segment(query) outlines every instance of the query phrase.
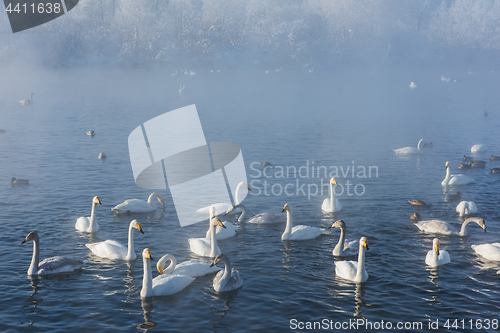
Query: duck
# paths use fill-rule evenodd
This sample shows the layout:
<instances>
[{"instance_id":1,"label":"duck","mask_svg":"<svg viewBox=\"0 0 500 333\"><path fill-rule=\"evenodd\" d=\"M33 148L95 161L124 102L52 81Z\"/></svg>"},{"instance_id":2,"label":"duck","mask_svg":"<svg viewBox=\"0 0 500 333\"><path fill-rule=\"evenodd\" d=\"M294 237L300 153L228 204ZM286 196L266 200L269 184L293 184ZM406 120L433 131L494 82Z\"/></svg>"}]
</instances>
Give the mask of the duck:
<instances>
[{"instance_id":1,"label":"duck","mask_svg":"<svg viewBox=\"0 0 500 333\"><path fill-rule=\"evenodd\" d=\"M304 225L298 225L293 228L292 213L292 208L290 204L286 203L282 211L283 212L287 211L287 221L285 230L281 238L283 241L288 240L305 240L314 239L321 235L325 230Z\"/></svg>"},{"instance_id":2,"label":"duck","mask_svg":"<svg viewBox=\"0 0 500 333\"><path fill-rule=\"evenodd\" d=\"M105 153L103 152L98 155L98 159L100 159L105 160L107 157Z\"/></svg>"},{"instance_id":3,"label":"duck","mask_svg":"<svg viewBox=\"0 0 500 333\"><path fill-rule=\"evenodd\" d=\"M483 153L487 151L486 146L483 144L475 144L471 149L471 153L474 154Z\"/></svg>"},{"instance_id":4,"label":"duck","mask_svg":"<svg viewBox=\"0 0 500 333\"><path fill-rule=\"evenodd\" d=\"M134 248L134 242L133 229L138 229L143 235L144 233L138 221L134 219L130 222L129 226L128 243L128 247L126 247L122 244L116 241L112 240L106 240L106 241L89 244L85 245L91 250L94 255L104 258L115 260L123 260L132 261L136 259L136 254Z\"/></svg>"},{"instance_id":5,"label":"duck","mask_svg":"<svg viewBox=\"0 0 500 333\"><path fill-rule=\"evenodd\" d=\"M266 161L266 162L263 163L263 167L265 168L270 167L273 165L271 163Z\"/></svg>"},{"instance_id":6,"label":"duck","mask_svg":"<svg viewBox=\"0 0 500 333\"><path fill-rule=\"evenodd\" d=\"M469 156L464 155L462 159L463 162L469 162L473 161L473 158Z\"/></svg>"},{"instance_id":7,"label":"duck","mask_svg":"<svg viewBox=\"0 0 500 333\"><path fill-rule=\"evenodd\" d=\"M420 214L418 212L414 212L410 217L411 220L416 221L420 221L422 219Z\"/></svg>"},{"instance_id":8,"label":"duck","mask_svg":"<svg viewBox=\"0 0 500 333\"><path fill-rule=\"evenodd\" d=\"M417 148L411 147L407 147L396 149L394 151L396 154L401 155L411 155L420 154L422 151L422 146L425 142L424 139L421 139L418 143Z\"/></svg>"},{"instance_id":9,"label":"duck","mask_svg":"<svg viewBox=\"0 0 500 333\"><path fill-rule=\"evenodd\" d=\"M490 173L496 174L500 174L500 168L492 168L491 170L490 168Z\"/></svg>"},{"instance_id":10,"label":"duck","mask_svg":"<svg viewBox=\"0 0 500 333\"><path fill-rule=\"evenodd\" d=\"M194 280L194 278L184 275L169 275L171 274L157 276L153 280L152 275L150 261L153 259L149 248L145 248L142 253L143 261L143 267L144 271L143 276L143 285L140 294L141 298L146 298L156 296L166 296L175 294L181 291L191 284Z\"/></svg>"},{"instance_id":11,"label":"duck","mask_svg":"<svg viewBox=\"0 0 500 333\"><path fill-rule=\"evenodd\" d=\"M432 142L428 143L424 142L423 148L433 148L433 144Z\"/></svg>"},{"instance_id":12,"label":"duck","mask_svg":"<svg viewBox=\"0 0 500 333\"><path fill-rule=\"evenodd\" d=\"M466 215L468 215L479 212L478 211L478 209L475 203L471 201L461 201L457 206L456 208L456 212L459 213L459 216L462 217Z\"/></svg>"},{"instance_id":13,"label":"duck","mask_svg":"<svg viewBox=\"0 0 500 333\"><path fill-rule=\"evenodd\" d=\"M13 185L27 185L29 184L29 180L27 179L18 179L14 177L12 177L10 183Z\"/></svg>"},{"instance_id":14,"label":"duck","mask_svg":"<svg viewBox=\"0 0 500 333\"><path fill-rule=\"evenodd\" d=\"M440 220L431 220L421 221L415 224L421 231L428 233L432 233L448 235L461 236L467 236L467 225L473 222L476 223L486 232L486 227L484 219L476 217L470 217L463 222L460 231L448 223Z\"/></svg>"},{"instance_id":15,"label":"duck","mask_svg":"<svg viewBox=\"0 0 500 333\"><path fill-rule=\"evenodd\" d=\"M474 160L471 164L471 168L485 168L486 163L487 162L483 161Z\"/></svg>"},{"instance_id":16,"label":"duck","mask_svg":"<svg viewBox=\"0 0 500 333\"><path fill-rule=\"evenodd\" d=\"M365 268L365 249L369 250L366 237L361 237L359 242L359 246L358 261L335 261L335 274L340 277L344 279L349 280L356 282L365 282L368 280L369 276Z\"/></svg>"},{"instance_id":17,"label":"duck","mask_svg":"<svg viewBox=\"0 0 500 333\"><path fill-rule=\"evenodd\" d=\"M129 199L118 205L112 208L111 209L118 213L145 213L155 211L157 208L153 198L156 198L163 207L163 211L165 211L165 202L164 198L160 195L156 193L152 193L148 198L147 202L143 200L137 199Z\"/></svg>"},{"instance_id":18,"label":"duck","mask_svg":"<svg viewBox=\"0 0 500 333\"><path fill-rule=\"evenodd\" d=\"M341 210L342 209L342 205L341 204L337 198L335 198L335 194L334 187L338 185L336 180L333 176L330 180L330 198L325 198L322 204L322 210L326 212L337 212Z\"/></svg>"},{"instance_id":19,"label":"duck","mask_svg":"<svg viewBox=\"0 0 500 333\"><path fill-rule=\"evenodd\" d=\"M476 253L480 255L484 258L488 260L496 261L500 261L500 243L485 243L487 244L483 244L475 245L476 244L471 245L471 247Z\"/></svg>"},{"instance_id":20,"label":"duck","mask_svg":"<svg viewBox=\"0 0 500 333\"><path fill-rule=\"evenodd\" d=\"M460 163L458 167L458 168L462 170L466 170L471 169L472 165L473 162L468 162L470 163Z\"/></svg>"},{"instance_id":21,"label":"duck","mask_svg":"<svg viewBox=\"0 0 500 333\"><path fill-rule=\"evenodd\" d=\"M212 267L221 262L225 264L224 270L219 271L213 280L213 287L215 291L219 293L222 292L234 290L240 288L243 284L243 280L240 275L238 270L234 269L231 264L228 257L225 254L221 253L215 257L214 261L210 267Z\"/></svg>"},{"instance_id":22,"label":"duck","mask_svg":"<svg viewBox=\"0 0 500 333\"><path fill-rule=\"evenodd\" d=\"M190 251L200 256L215 258L217 254L221 253L221 252L217 244L217 239L215 235L215 229L217 225L221 226L221 227L225 228L224 224L220 220L217 216L210 219L210 238L189 238L188 240L190 247Z\"/></svg>"},{"instance_id":23,"label":"duck","mask_svg":"<svg viewBox=\"0 0 500 333\"><path fill-rule=\"evenodd\" d=\"M346 226L344 220L338 220L332 224L329 228L340 228L341 234L338 242L332 251L333 256L350 256L356 254L357 248L356 249L357 240L346 242L345 240L346 230Z\"/></svg>"},{"instance_id":24,"label":"duck","mask_svg":"<svg viewBox=\"0 0 500 333\"><path fill-rule=\"evenodd\" d=\"M500 156L496 156L492 155L490 157L490 161L500 161Z\"/></svg>"},{"instance_id":25,"label":"duck","mask_svg":"<svg viewBox=\"0 0 500 333\"><path fill-rule=\"evenodd\" d=\"M474 179L468 177L461 174L455 175L451 175L450 172L449 162L446 162L446 176L444 180L443 180L441 184L442 186L455 185L465 185L470 184L475 182Z\"/></svg>"},{"instance_id":26,"label":"duck","mask_svg":"<svg viewBox=\"0 0 500 333\"><path fill-rule=\"evenodd\" d=\"M26 236L24 240L21 244L23 244L29 241L33 241L33 253L31 263L26 274L30 275L47 275L61 273L66 272L70 272L78 270L82 268L84 261L61 256L57 256L45 259L39 263L40 251L40 247L39 236L36 231L32 231Z\"/></svg>"},{"instance_id":27,"label":"duck","mask_svg":"<svg viewBox=\"0 0 500 333\"><path fill-rule=\"evenodd\" d=\"M94 233L99 231L99 225L96 220L95 217L95 211L97 204L102 204L101 201L98 196L96 196L92 199L92 203L91 216L89 217L79 217L76 222L75 224L75 228L79 231L85 232Z\"/></svg>"},{"instance_id":28,"label":"duck","mask_svg":"<svg viewBox=\"0 0 500 333\"><path fill-rule=\"evenodd\" d=\"M427 205L424 201L420 200L408 200L409 203L413 206L427 206Z\"/></svg>"},{"instance_id":29,"label":"duck","mask_svg":"<svg viewBox=\"0 0 500 333\"><path fill-rule=\"evenodd\" d=\"M86 134L91 137L94 137L95 135L95 134L94 130L90 131L87 131Z\"/></svg>"},{"instance_id":30,"label":"duck","mask_svg":"<svg viewBox=\"0 0 500 333\"><path fill-rule=\"evenodd\" d=\"M33 96L36 94L32 93L31 94L31 98L29 99L24 99L18 102L22 105L32 105L33 103Z\"/></svg>"},{"instance_id":31,"label":"duck","mask_svg":"<svg viewBox=\"0 0 500 333\"><path fill-rule=\"evenodd\" d=\"M431 251L428 251L425 261L425 262L428 266L435 267L449 263L451 260L448 252L443 250L439 250L439 239L434 237L433 242L433 246Z\"/></svg>"},{"instance_id":32,"label":"duck","mask_svg":"<svg viewBox=\"0 0 500 333\"><path fill-rule=\"evenodd\" d=\"M463 194L459 191L458 191L454 194L452 194L448 195L447 200L448 201L460 201L461 199L461 195Z\"/></svg>"},{"instance_id":33,"label":"duck","mask_svg":"<svg viewBox=\"0 0 500 333\"><path fill-rule=\"evenodd\" d=\"M162 275L172 274L173 275L185 275L194 278L214 273L222 269L216 266L212 266L208 263L204 263L199 261L191 260L183 262L178 264L175 256L170 254L165 254L157 263L157 268L158 272ZM170 260L169 266L165 269L165 263Z\"/></svg>"}]
</instances>

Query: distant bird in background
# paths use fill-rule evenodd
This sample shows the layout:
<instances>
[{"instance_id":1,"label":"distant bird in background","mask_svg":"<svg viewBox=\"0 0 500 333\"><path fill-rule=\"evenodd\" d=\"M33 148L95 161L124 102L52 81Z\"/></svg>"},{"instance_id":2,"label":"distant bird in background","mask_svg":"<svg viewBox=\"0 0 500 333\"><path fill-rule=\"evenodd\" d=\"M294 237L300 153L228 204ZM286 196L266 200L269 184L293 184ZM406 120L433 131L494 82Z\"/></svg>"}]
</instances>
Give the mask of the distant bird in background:
<instances>
[{"instance_id":1,"label":"distant bird in background","mask_svg":"<svg viewBox=\"0 0 500 333\"><path fill-rule=\"evenodd\" d=\"M93 131L88 131L85 133L89 136L94 137L95 136L95 132L92 130Z\"/></svg>"},{"instance_id":2,"label":"distant bird in background","mask_svg":"<svg viewBox=\"0 0 500 333\"><path fill-rule=\"evenodd\" d=\"M488 117L488 114L485 110L483 114L484 117Z\"/></svg>"},{"instance_id":3,"label":"distant bird in background","mask_svg":"<svg viewBox=\"0 0 500 333\"><path fill-rule=\"evenodd\" d=\"M409 89L413 89L412 90L416 88L418 86L413 82L411 82L409 86L411 88Z\"/></svg>"},{"instance_id":4,"label":"distant bird in background","mask_svg":"<svg viewBox=\"0 0 500 333\"><path fill-rule=\"evenodd\" d=\"M185 85L182 85L181 83L179 91L179 95L181 95L183 90L185 89Z\"/></svg>"},{"instance_id":5,"label":"distant bird in background","mask_svg":"<svg viewBox=\"0 0 500 333\"><path fill-rule=\"evenodd\" d=\"M33 103L33 97L34 93L31 93L31 98L29 99L24 99L18 102L22 105L32 105Z\"/></svg>"},{"instance_id":6,"label":"distant bird in background","mask_svg":"<svg viewBox=\"0 0 500 333\"><path fill-rule=\"evenodd\" d=\"M445 82L450 82L451 78L446 78L443 76L442 75L441 80Z\"/></svg>"},{"instance_id":7,"label":"distant bird in background","mask_svg":"<svg viewBox=\"0 0 500 333\"><path fill-rule=\"evenodd\" d=\"M25 185L29 184L29 180L25 179L18 179L14 177L13 176L10 182L13 185Z\"/></svg>"},{"instance_id":8,"label":"distant bird in background","mask_svg":"<svg viewBox=\"0 0 500 333\"><path fill-rule=\"evenodd\" d=\"M106 155L103 151L103 153L100 153L98 157L99 159L104 160L108 157Z\"/></svg>"}]
</instances>

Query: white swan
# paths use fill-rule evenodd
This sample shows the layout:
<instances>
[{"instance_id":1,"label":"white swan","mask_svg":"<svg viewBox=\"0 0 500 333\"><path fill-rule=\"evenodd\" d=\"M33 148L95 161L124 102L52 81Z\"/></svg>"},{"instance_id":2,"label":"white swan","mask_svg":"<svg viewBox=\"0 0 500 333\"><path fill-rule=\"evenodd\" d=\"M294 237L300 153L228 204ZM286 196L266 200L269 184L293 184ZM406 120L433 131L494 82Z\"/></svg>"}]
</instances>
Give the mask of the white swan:
<instances>
[{"instance_id":1,"label":"white swan","mask_svg":"<svg viewBox=\"0 0 500 333\"><path fill-rule=\"evenodd\" d=\"M401 155L409 155L420 154L422 151L422 146L425 141L423 140L425 139L421 139L418 143L417 148L411 147L407 147L396 149L394 151L396 154Z\"/></svg>"},{"instance_id":2,"label":"white swan","mask_svg":"<svg viewBox=\"0 0 500 333\"><path fill-rule=\"evenodd\" d=\"M340 228L341 232L339 240L337 244L332 251L333 256L348 256L356 254L357 248L356 249L357 240L350 241L346 243L345 240L346 228L344 220L338 220L332 224L329 228Z\"/></svg>"},{"instance_id":3,"label":"white swan","mask_svg":"<svg viewBox=\"0 0 500 333\"><path fill-rule=\"evenodd\" d=\"M433 241L433 245L432 250L428 252L426 256L425 263L430 266L435 267L449 263L451 260L448 252L443 250L439 250L439 239L434 237Z\"/></svg>"},{"instance_id":4,"label":"white swan","mask_svg":"<svg viewBox=\"0 0 500 333\"><path fill-rule=\"evenodd\" d=\"M459 216L462 217L466 215L469 215L473 213L477 213L478 211L478 209L475 203L471 201L462 201L457 205L456 210L456 212L459 213Z\"/></svg>"},{"instance_id":5,"label":"white swan","mask_svg":"<svg viewBox=\"0 0 500 333\"><path fill-rule=\"evenodd\" d=\"M166 296L174 294L186 288L195 279L191 277L183 275L160 275L153 279L152 278L152 274L150 262L153 259L151 255L150 250L147 248L143 250L143 266L144 270L143 277L143 285L140 294L141 298L145 298L155 296Z\"/></svg>"},{"instance_id":6,"label":"white swan","mask_svg":"<svg viewBox=\"0 0 500 333\"><path fill-rule=\"evenodd\" d=\"M29 99L24 99L18 102L22 105L29 105L33 104L33 97L34 93L31 93L31 98Z\"/></svg>"},{"instance_id":7,"label":"white swan","mask_svg":"<svg viewBox=\"0 0 500 333\"><path fill-rule=\"evenodd\" d=\"M486 259L494 261L500 261L500 243L488 243L484 244L476 245L471 245L471 247L476 253L480 255Z\"/></svg>"},{"instance_id":8,"label":"white swan","mask_svg":"<svg viewBox=\"0 0 500 333\"><path fill-rule=\"evenodd\" d=\"M322 234L325 229L321 229L308 226L304 225L298 225L293 228L292 214L292 210L291 206L287 203L283 208L282 212L287 211L287 221L285 230L281 238L283 240L307 240L316 238Z\"/></svg>"},{"instance_id":9,"label":"white swan","mask_svg":"<svg viewBox=\"0 0 500 333\"><path fill-rule=\"evenodd\" d=\"M448 223L440 220L433 220L421 221L415 224L420 230L429 233L435 233L447 235L463 236L467 236L467 225L472 222L477 223L486 233L486 227L484 219L476 217L470 217L463 222L460 231L459 231Z\"/></svg>"},{"instance_id":10,"label":"white swan","mask_svg":"<svg viewBox=\"0 0 500 333\"><path fill-rule=\"evenodd\" d=\"M170 254L166 254L157 263L157 268L159 273L163 275L171 274L174 275L185 275L194 278L217 272L222 268L217 267L213 267L208 263L204 263L199 261L191 260L187 261L177 264L176 257ZM171 261L170 265L165 269L165 263L169 260Z\"/></svg>"},{"instance_id":11,"label":"white swan","mask_svg":"<svg viewBox=\"0 0 500 333\"><path fill-rule=\"evenodd\" d=\"M471 149L471 153L475 154L482 153L487 151L486 146L483 144L475 144Z\"/></svg>"},{"instance_id":12,"label":"white swan","mask_svg":"<svg viewBox=\"0 0 500 333\"><path fill-rule=\"evenodd\" d=\"M228 221L225 221L221 223L224 225L222 227L218 225L216 227L216 238L217 240L221 240L229 238L234 236L237 235L237 231L240 227ZM210 209L210 215L209 219L212 219L215 215L215 208L212 206ZM206 233L206 238L210 238L211 236L211 229L210 226Z\"/></svg>"},{"instance_id":13,"label":"white swan","mask_svg":"<svg viewBox=\"0 0 500 333\"><path fill-rule=\"evenodd\" d=\"M235 193L234 198L236 207L231 212L240 207L243 211L244 205L238 206L243 200L246 196L248 192L245 192L245 189L251 192L251 188L244 182L240 182L237 187ZM205 214L209 213L211 207L215 207L215 215L220 215L227 211L233 205L228 203L216 203L209 206L202 207L196 211L201 214ZM246 209L245 212L246 215ZM242 218L240 221L241 222Z\"/></svg>"},{"instance_id":14,"label":"white swan","mask_svg":"<svg viewBox=\"0 0 500 333\"><path fill-rule=\"evenodd\" d=\"M92 203L91 216L89 217L79 217L76 222L75 224L75 228L79 231L92 233L100 231L99 230L99 226L95 218L95 211L97 204L101 204L101 202L98 196L96 196L92 199Z\"/></svg>"},{"instance_id":15,"label":"white swan","mask_svg":"<svg viewBox=\"0 0 500 333\"><path fill-rule=\"evenodd\" d=\"M213 281L213 287L216 292L221 292L233 290L238 288L242 286L243 280L240 276L238 270L234 269L226 255L221 253L215 258L211 267L215 265L220 262L223 262L225 266L223 271L218 272Z\"/></svg>"},{"instance_id":16,"label":"white swan","mask_svg":"<svg viewBox=\"0 0 500 333\"><path fill-rule=\"evenodd\" d=\"M339 277L356 282L366 282L369 276L365 268L365 247L367 251L368 249L367 241L365 237L361 237L359 244L359 248L358 261L335 261L335 272Z\"/></svg>"},{"instance_id":17,"label":"white swan","mask_svg":"<svg viewBox=\"0 0 500 333\"><path fill-rule=\"evenodd\" d=\"M461 174L455 175L451 175L450 172L449 162L446 162L446 174L445 178L442 182L441 184L442 186L455 185L465 185L470 184L475 182L474 179L468 177Z\"/></svg>"},{"instance_id":18,"label":"white swan","mask_svg":"<svg viewBox=\"0 0 500 333\"><path fill-rule=\"evenodd\" d=\"M164 198L160 195L156 193L152 193L149 197L147 202L143 200L137 199L129 199L111 209L119 213L142 213L151 212L156 210L156 205L153 198L157 198L163 207L163 212L165 209L165 202Z\"/></svg>"},{"instance_id":19,"label":"white swan","mask_svg":"<svg viewBox=\"0 0 500 333\"><path fill-rule=\"evenodd\" d=\"M338 199L335 198L335 195L334 186L337 186L337 182L335 178L333 176L330 181L330 198L328 198L324 199L322 206L322 210L328 212L337 212L341 210L342 206Z\"/></svg>"},{"instance_id":20,"label":"white swan","mask_svg":"<svg viewBox=\"0 0 500 333\"><path fill-rule=\"evenodd\" d=\"M285 221L282 214L278 214L274 213L264 212L265 213L260 213L248 219L247 223L260 224L269 224L280 223L285 222Z\"/></svg>"},{"instance_id":21,"label":"white swan","mask_svg":"<svg viewBox=\"0 0 500 333\"><path fill-rule=\"evenodd\" d=\"M214 258L217 254L221 253L221 252L217 244L217 240L215 234L215 227L218 225L224 227L221 221L216 217L215 217L210 220L210 238L189 238L188 241L190 245L190 250L197 255L202 256Z\"/></svg>"},{"instance_id":22,"label":"white swan","mask_svg":"<svg viewBox=\"0 0 500 333\"><path fill-rule=\"evenodd\" d=\"M22 243L23 244L31 240L33 241L33 253L31 263L29 268L27 272L28 275L44 275L55 274L65 272L70 272L81 268L83 264L83 261L60 256L51 257L39 262L40 253L39 242L39 237L37 233L33 231L28 234L25 239Z\"/></svg>"},{"instance_id":23,"label":"white swan","mask_svg":"<svg viewBox=\"0 0 500 333\"><path fill-rule=\"evenodd\" d=\"M116 241L112 240L108 240L101 242L89 244L85 245L97 256L110 259L132 260L136 260L136 254L134 248L134 241L133 228L138 229L143 235L144 233L141 227L135 219L130 222L129 228L128 241L128 248L122 244Z\"/></svg>"}]
</instances>

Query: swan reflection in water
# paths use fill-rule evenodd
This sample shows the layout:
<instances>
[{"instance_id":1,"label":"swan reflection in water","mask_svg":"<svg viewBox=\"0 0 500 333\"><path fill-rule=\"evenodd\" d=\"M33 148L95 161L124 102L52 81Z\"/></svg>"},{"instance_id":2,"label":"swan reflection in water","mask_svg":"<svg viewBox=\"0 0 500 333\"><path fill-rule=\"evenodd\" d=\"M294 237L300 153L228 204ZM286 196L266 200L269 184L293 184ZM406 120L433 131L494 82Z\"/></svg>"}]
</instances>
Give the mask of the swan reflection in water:
<instances>
[{"instance_id":1,"label":"swan reflection in water","mask_svg":"<svg viewBox=\"0 0 500 333\"><path fill-rule=\"evenodd\" d=\"M365 283L356 283L355 296L355 310L354 317L359 317L365 319L366 319L362 314L362 307L364 306L369 307L372 305L367 303L363 300L363 298L365 293L364 289Z\"/></svg>"},{"instance_id":2,"label":"swan reflection in water","mask_svg":"<svg viewBox=\"0 0 500 333\"><path fill-rule=\"evenodd\" d=\"M144 323L138 325L137 328L143 330L143 332L147 332L157 326L157 324L151 321L151 313L153 310L153 297L148 297L150 298L142 298L141 301L141 306L143 310L144 322Z\"/></svg>"},{"instance_id":3,"label":"swan reflection in water","mask_svg":"<svg viewBox=\"0 0 500 333\"><path fill-rule=\"evenodd\" d=\"M437 288L430 289L426 291L430 293L431 293L431 299L428 299L430 303L428 304L433 305L439 305L442 303L438 301L438 296L437 294L441 292L441 289L439 285L437 280L439 279L438 270L439 266L435 267L429 268L430 274L430 280L429 281Z\"/></svg>"},{"instance_id":4,"label":"swan reflection in water","mask_svg":"<svg viewBox=\"0 0 500 333\"><path fill-rule=\"evenodd\" d=\"M231 302L235 299L241 288L221 293L207 293L207 296L210 296L212 300L210 308L210 311L214 317L213 320L210 320L211 324L211 328L215 330L223 328L228 328L223 322L224 317L228 314L232 307Z\"/></svg>"},{"instance_id":5,"label":"swan reflection in water","mask_svg":"<svg viewBox=\"0 0 500 333\"><path fill-rule=\"evenodd\" d=\"M29 298L25 300L23 307L23 313L27 320L29 325L30 326L34 325L36 321L29 319L33 316L38 314L42 309L38 307L39 303L43 302L43 299L38 297L34 298L41 289L38 285L41 280L36 276L28 276L28 279L30 279L33 290Z\"/></svg>"}]
</instances>

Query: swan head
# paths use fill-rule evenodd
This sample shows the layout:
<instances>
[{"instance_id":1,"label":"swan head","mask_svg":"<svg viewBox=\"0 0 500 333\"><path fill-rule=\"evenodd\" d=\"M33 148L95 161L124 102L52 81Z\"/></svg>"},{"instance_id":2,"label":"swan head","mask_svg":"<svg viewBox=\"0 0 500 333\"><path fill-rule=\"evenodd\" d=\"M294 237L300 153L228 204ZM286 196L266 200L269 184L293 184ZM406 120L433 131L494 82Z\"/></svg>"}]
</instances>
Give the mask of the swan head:
<instances>
[{"instance_id":1,"label":"swan head","mask_svg":"<svg viewBox=\"0 0 500 333\"><path fill-rule=\"evenodd\" d=\"M27 235L22 243L23 244L31 240L38 240L39 238L39 237L36 231L33 231L31 232Z\"/></svg>"},{"instance_id":2,"label":"swan head","mask_svg":"<svg viewBox=\"0 0 500 333\"><path fill-rule=\"evenodd\" d=\"M153 260L153 258L149 249L150 248L145 248L143 251L143 259L146 259Z\"/></svg>"},{"instance_id":3,"label":"swan head","mask_svg":"<svg viewBox=\"0 0 500 333\"><path fill-rule=\"evenodd\" d=\"M144 234L142 227L140 225L136 219L132 220L130 224L131 224L132 227L137 229L138 230L143 234Z\"/></svg>"},{"instance_id":4,"label":"swan head","mask_svg":"<svg viewBox=\"0 0 500 333\"><path fill-rule=\"evenodd\" d=\"M102 204L98 196L95 196L92 201L94 205L95 204Z\"/></svg>"},{"instance_id":5,"label":"swan head","mask_svg":"<svg viewBox=\"0 0 500 333\"><path fill-rule=\"evenodd\" d=\"M481 218L475 217L471 217L466 220L466 221L475 222L485 231L483 232L487 232L486 229L485 220ZM464 222L465 224L465 221Z\"/></svg>"},{"instance_id":6,"label":"swan head","mask_svg":"<svg viewBox=\"0 0 500 333\"><path fill-rule=\"evenodd\" d=\"M344 229L346 228L345 223L343 220L338 220L334 222L329 228L339 228Z\"/></svg>"},{"instance_id":7,"label":"swan head","mask_svg":"<svg viewBox=\"0 0 500 333\"><path fill-rule=\"evenodd\" d=\"M223 223L222 223L218 217L213 217L211 220L211 225L214 226L219 226L223 228L226 228Z\"/></svg>"},{"instance_id":8,"label":"swan head","mask_svg":"<svg viewBox=\"0 0 500 333\"><path fill-rule=\"evenodd\" d=\"M330 184L333 185L338 185L336 180L335 177L332 177L330 181Z\"/></svg>"},{"instance_id":9,"label":"swan head","mask_svg":"<svg viewBox=\"0 0 500 333\"><path fill-rule=\"evenodd\" d=\"M157 269L158 271L162 276L165 272L165 274L169 274L173 272L175 268L177 262L176 257L170 254L165 254L157 263ZM169 259L172 263L173 264L166 269L168 270L164 270L165 266L165 264Z\"/></svg>"},{"instance_id":10,"label":"swan head","mask_svg":"<svg viewBox=\"0 0 500 333\"><path fill-rule=\"evenodd\" d=\"M436 252L439 257L439 240L438 238L434 238L433 241L433 248Z\"/></svg>"},{"instance_id":11,"label":"swan head","mask_svg":"<svg viewBox=\"0 0 500 333\"><path fill-rule=\"evenodd\" d=\"M291 206L287 203L286 203L283 208L282 211L282 212L289 211L291 212L292 211Z\"/></svg>"},{"instance_id":12,"label":"swan head","mask_svg":"<svg viewBox=\"0 0 500 333\"><path fill-rule=\"evenodd\" d=\"M368 249L369 251L369 247L368 246L366 237L361 237L360 242L361 246L365 247L367 251Z\"/></svg>"},{"instance_id":13,"label":"swan head","mask_svg":"<svg viewBox=\"0 0 500 333\"><path fill-rule=\"evenodd\" d=\"M156 193L153 194L156 196L156 197L158 201L159 201L163 208L163 211L165 211L165 199L163 198L164 197Z\"/></svg>"},{"instance_id":14,"label":"swan head","mask_svg":"<svg viewBox=\"0 0 500 333\"><path fill-rule=\"evenodd\" d=\"M248 185L246 182L241 182L237 185L240 186L242 186L246 188L247 190L251 191L251 187L250 189Z\"/></svg>"},{"instance_id":15,"label":"swan head","mask_svg":"<svg viewBox=\"0 0 500 333\"><path fill-rule=\"evenodd\" d=\"M213 262L210 267L212 267L221 262L228 261L228 259L226 255L222 253L220 253L215 257Z\"/></svg>"},{"instance_id":16,"label":"swan head","mask_svg":"<svg viewBox=\"0 0 500 333\"><path fill-rule=\"evenodd\" d=\"M445 169L449 168L449 161L447 161L445 167Z\"/></svg>"}]
</instances>

